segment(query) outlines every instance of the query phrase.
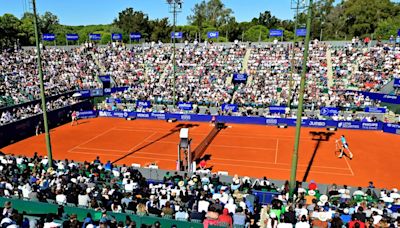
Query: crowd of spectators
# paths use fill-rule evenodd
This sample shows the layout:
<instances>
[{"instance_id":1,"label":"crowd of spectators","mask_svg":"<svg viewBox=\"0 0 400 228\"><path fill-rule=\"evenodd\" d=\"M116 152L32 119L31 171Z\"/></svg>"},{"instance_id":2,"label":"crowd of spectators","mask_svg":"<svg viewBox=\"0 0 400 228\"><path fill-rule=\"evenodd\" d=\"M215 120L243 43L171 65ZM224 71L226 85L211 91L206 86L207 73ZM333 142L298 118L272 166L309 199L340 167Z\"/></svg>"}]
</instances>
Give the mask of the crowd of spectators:
<instances>
[{"instance_id":1,"label":"crowd of spectators","mask_svg":"<svg viewBox=\"0 0 400 228\"><path fill-rule=\"evenodd\" d=\"M0 126L8 124L13 122L31 117L42 113L42 110L41 103L37 102L33 103L33 104L17 106L11 109L6 109L0 110ZM69 106L74 104L78 101L72 97L66 97L62 96L57 99L51 101L47 101L47 111L50 111Z\"/></svg>"},{"instance_id":2,"label":"crowd of spectators","mask_svg":"<svg viewBox=\"0 0 400 228\"><path fill-rule=\"evenodd\" d=\"M49 168L49 160L35 153L33 157L6 155L0 155L0 197L28 199L34 201L53 203L60 205L59 215L65 218L62 207L66 205L87 208L103 213L99 222L101 227L136 227L128 217L127 224L119 224L105 213L108 212L134 214L141 216L149 215L155 217L170 218L183 221L202 222L206 228L210 225L220 225L228 227L309 227L351 227L396 227L400 221L400 210L391 210L400 204L400 195L397 189L385 190L374 189L372 181L367 188L352 189L347 186L340 187L334 184L325 192L320 191L317 182L298 183L293 200L289 198L289 186L288 181L279 187L266 178L252 179L235 175L229 183L222 182L218 175L166 173L160 182L148 181L137 168L126 166L115 166L109 161L102 163L98 157L93 161L80 163L70 160L54 161L54 168ZM13 211L11 203L6 203L2 216L1 224L18 224L23 222L21 215ZM90 216L83 221L76 221L76 214L71 214L65 222L75 224L74 227L92 227L95 222ZM253 190L277 193L269 204L261 205L257 197L253 194ZM54 218L48 217L44 222L51 223Z\"/></svg>"},{"instance_id":3,"label":"crowd of spectators","mask_svg":"<svg viewBox=\"0 0 400 228\"><path fill-rule=\"evenodd\" d=\"M252 107L285 106L290 101L292 106L297 106L303 51L301 44L293 46L278 43L253 45L244 43L224 44L186 44L177 47L175 56L177 64L175 70L177 77L173 79L173 50L170 44L155 43L130 47L115 43L101 47L87 43L79 47L67 49L57 48L43 48L43 67L46 95L54 95L76 90L101 87L97 75L108 74L112 76L113 85L130 87L129 93L115 94L128 100L148 100L155 104L171 104L173 100L173 85L175 84L177 100L209 106L220 106L224 103L234 103L245 109ZM311 44L305 95L305 107L317 110L321 107L362 108L369 106L379 107L381 103L357 93L347 94L346 89L378 92L394 78L399 78L400 66L400 48L381 44L369 47L349 43L348 46L335 47L315 40ZM0 52L0 106L13 105L39 99L39 81L37 75L35 51L31 49L23 49L10 52ZM246 83L232 83L233 73L243 72L249 75ZM31 110L21 110L30 114ZM31 107L34 113L37 108ZM293 73L291 65L295 66Z\"/></svg>"}]
</instances>

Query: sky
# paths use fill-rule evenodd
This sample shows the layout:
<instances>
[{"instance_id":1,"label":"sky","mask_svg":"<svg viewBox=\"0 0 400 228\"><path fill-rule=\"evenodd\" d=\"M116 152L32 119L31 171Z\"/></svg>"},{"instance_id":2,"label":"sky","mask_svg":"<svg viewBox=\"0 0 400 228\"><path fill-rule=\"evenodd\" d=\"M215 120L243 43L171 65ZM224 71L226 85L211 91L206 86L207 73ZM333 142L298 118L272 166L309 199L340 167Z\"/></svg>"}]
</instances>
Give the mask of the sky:
<instances>
[{"instance_id":1,"label":"sky","mask_svg":"<svg viewBox=\"0 0 400 228\"><path fill-rule=\"evenodd\" d=\"M169 7L165 0L37 0L37 8L39 13L42 14L46 11L50 11L59 17L61 24L68 25L110 24L117 17L119 12L129 7L142 11L148 15L150 19L161 18L165 17L172 18L171 13L169 13ZM260 13L267 10L272 12L273 15L281 19L292 19L294 14L293 10L291 10L291 0L221 0L227 7L232 9L238 22L249 21L254 17L258 17ZM0 15L7 13L11 13L18 17L22 16L24 12L33 10L30 4L31 0L0 0ZM178 16L177 24L182 25L187 24L187 16L190 15L195 4L202 0L184 0L182 12ZM392 0L395 2L400 2L400 0Z\"/></svg>"}]
</instances>

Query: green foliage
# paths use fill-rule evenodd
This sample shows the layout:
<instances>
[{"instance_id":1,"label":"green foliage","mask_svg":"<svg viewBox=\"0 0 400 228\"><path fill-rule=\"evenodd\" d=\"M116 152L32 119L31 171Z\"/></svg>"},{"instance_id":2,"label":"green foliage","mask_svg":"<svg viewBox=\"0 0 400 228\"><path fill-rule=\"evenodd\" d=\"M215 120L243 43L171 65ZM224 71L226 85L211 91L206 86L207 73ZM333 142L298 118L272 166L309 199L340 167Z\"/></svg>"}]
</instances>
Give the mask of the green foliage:
<instances>
[{"instance_id":1,"label":"green foliage","mask_svg":"<svg viewBox=\"0 0 400 228\"><path fill-rule=\"evenodd\" d=\"M396 35L400 25L400 4L387 0L347 0L334 5L335 0L319 0L312 6L313 16L311 34L313 39L319 38L322 30L323 40L338 40L355 36L364 37L373 35L387 40L391 35ZM220 35L216 42L240 40L256 42L260 41L273 41L269 36L269 29L275 28L284 29L284 41L292 40L294 36L295 20L281 20L267 11L261 13L250 21L238 23L233 15L233 11L225 6L221 0L202 0L193 7L192 14L187 17L189 25L177 26L176 31L182 31L186 40L200 39L200 41L207 39L207 31L219 31ZM132 8L127 8L118 14L112 24L104 25L69 26L59 24L59 18L51 12L46 12L42 15L38 15L38 24L40 33L55 33L58 46L66 44L65 37L67 33L79 33L79 44L88 41L88 33L98 33L102 34L101 44L105 44L111 41L110 33L123 33L123 42L129 42L129 33L134 32L140 32L146 41L154 41L171 42L170 35L172 31L172 26L168 18L150 20L146 14L140 11L136 11ZM0 16L0 48L12 47L16 44L25 45L34 45L34 26L32 13L25 13L20 19L8 13ZM307 11L301 8L296 19L298 28L305 26Z\"/></svg>"}]
</instances>

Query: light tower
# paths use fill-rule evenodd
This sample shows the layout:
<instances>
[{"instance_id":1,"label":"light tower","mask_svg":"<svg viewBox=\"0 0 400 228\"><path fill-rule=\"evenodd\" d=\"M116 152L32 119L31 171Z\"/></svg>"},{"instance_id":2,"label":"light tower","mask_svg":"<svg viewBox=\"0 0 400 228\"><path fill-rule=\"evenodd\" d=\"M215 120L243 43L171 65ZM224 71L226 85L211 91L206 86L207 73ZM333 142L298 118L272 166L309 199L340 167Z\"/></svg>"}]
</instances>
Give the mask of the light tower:
<instances>
[{"instance_id":1,"label":"light tower","mask_svg":"<svg viewBox=\"0 0 400 228\"><path fill-rule=\"evenodd\" d=\"M173 87L173 102L174 108L176 105L176 56L175 58L176 50L176 26L177 14L182 11L182 8L183 0L167 0L167 4L168 3L170 7L169 10L173 15L173 30L171 36L173 40Z\"/></svg>"}]
</instances>

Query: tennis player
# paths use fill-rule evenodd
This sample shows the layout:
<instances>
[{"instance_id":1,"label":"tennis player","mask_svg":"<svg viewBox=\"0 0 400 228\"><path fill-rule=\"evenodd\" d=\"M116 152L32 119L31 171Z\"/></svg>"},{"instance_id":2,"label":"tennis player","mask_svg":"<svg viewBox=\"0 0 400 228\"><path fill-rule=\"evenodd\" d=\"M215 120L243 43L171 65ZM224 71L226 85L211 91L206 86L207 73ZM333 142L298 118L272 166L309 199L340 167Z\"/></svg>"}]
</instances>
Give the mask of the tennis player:
<instances>
[{"instance_id":1,"label":"tennis player","mask_svg":"<svg viewBox=\"0 0 400 228\"><path fill-rule=\"evenodd\" d=\"M74 124L75 122L78 126L79 123L78 122L77 112L75 111L73 111L71 115L72 121L71 122L71 126L75 125Z\"/></svg>"},{"instance_id":2,"label":"tennis player","mask_svg":"<svg viewBox=\"0 0 400 228\"><path fill-rule=\"evenodd\" d=\"M346 149L349 154L349 158L352 159L353 157L353 155L349 148L347 141L344 135L342 135L340 139L340 140L342 144L342 148L341 146L339 158L343 158L342 157L345 153L345 151Z\"/></svg>"}]
</instances>

